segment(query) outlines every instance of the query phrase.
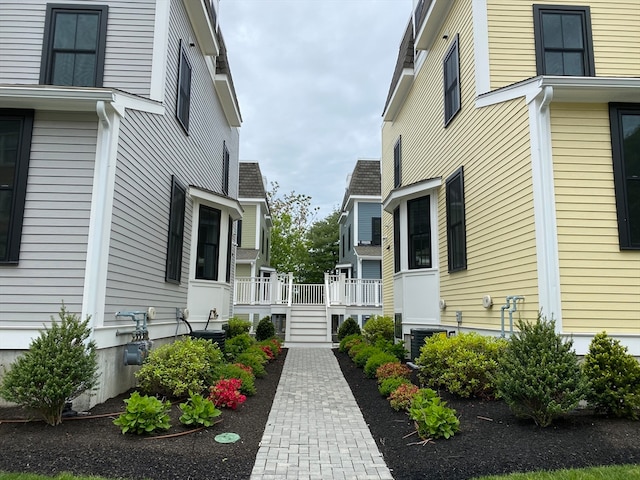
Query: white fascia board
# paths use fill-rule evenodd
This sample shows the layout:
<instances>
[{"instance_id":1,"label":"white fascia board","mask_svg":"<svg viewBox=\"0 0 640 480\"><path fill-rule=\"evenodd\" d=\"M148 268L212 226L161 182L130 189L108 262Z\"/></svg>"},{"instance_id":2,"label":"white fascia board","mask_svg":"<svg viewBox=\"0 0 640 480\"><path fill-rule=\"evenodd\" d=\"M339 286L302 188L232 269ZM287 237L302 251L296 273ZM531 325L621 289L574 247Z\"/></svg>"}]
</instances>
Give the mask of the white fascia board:
<instances>
[{"instance_id":1,"label":"white fascia board","mask_svg":"<svg viewBox=\"0 0 640 480\"><path fill-rule=\"evenodd\" d=\"M383 113L383 121L394 121L398 114L404 102L413 83L414 77L414 69L409 68L405 68L402 72L386 109Z\"/></svg>"},{"instance_id":2,"label":"white fascia board","mask_svg":"<svg viewBox=\"0 0 640 480\"><path fill-rule=\"evenodd\" d=\"M453 3L451 0L433 0L419 31L416 35L414 45L417 50L429 50L433 43Z\"/></svg>"},{"instance_id":3,"label":"white fascia board","mask_svg":"<svg viewBox=\"0 0 640 480\"><path fill-rule=\"evenodd\" d=\"M529 103L535 99L545 87L551 87L553 91L553 102L580 103L605 103L614 102L635 103L640 102L640 78L634 77L584 77L562 76L537 76L479 96L476 100L476 107L479 108L500 103L522 97Z\"/></svg>"},{"instance_id":4,"label":"white fascia board","mask_svg":"<svg viewBox=\"0 0 640 480\"><path fill-rule=\"evenodd\" d=\"M216 33L216 25L212 25L210 17L204 2L209 0L183 0L184 5L188 15L202 53L207 56L219 56L219 46Z\"/></svg>"},{"instance_id":5,"label":"white fascia board","mask_svg":"<svg viewBox=\"0 0 640 480\"><path fill-rule=\"evenodd\" d=\"M230 82L228 76L225 74L215 74L214 82L215 89L220 101L227 120L232 127L241 127L242 119L240 114L239 107L234 97Z\"/></svg>"},{"instance_id":6,"label":"white fascia board","mask_svg":"<svg viewBox=\"0 0 640 480\"><path fill-rule=\"evenodd\" d=\"M167 55L169 34L170 6L170 2L164 1L157 1L155 9L154 35L153 44L150 93L150 98L159 101L164 101L165 88Z\"/></svg>"},{"instance_id":7,"label":"white fascia board","mask_svg":"<svg viewBox=\"0 0 640 480\"><path fill-rule=\"evenodd\" d=\"M406 186L392 190L383 202L383 209L389 213L393 213L394 209L401 203L424 195L429 191L438 188L442 185L442 177L436 177L434 178L428 179Z\"/></svg>"},{"instance_id":8,"label":"white fascia board","mask_svg":"<svg viewBox=\"0 0 640 480\"><path fill-rule=\"evenodd\" d=\"M165 112L165 108L163 104L155 100L151 100L124 92L116 91L114 101L114 108L121 106L125 108L154 114L163 115Z\"/></svg>"},{"instance_id":9,"label":"white fascia board","mask_svg":"<svg viewBox=\"0 0 640 480\"><path fill-rule=\"evenodd\" d=\"M190 184L188 193L191 197L197 199L203 203L209 204L218 208L223 209L231 216L233 220L237 220L242 219L243 214L243 210L240 204L237 200L219 195L213 192L191 185Z\"/></svg>"},{"instance_id":10,"label":"white fascia board","mask_svg":"<svg viewBox=\"0 0 640 480\"><path fill-rule=\"evenodd\" d=\"M377 195L350 195L347 200L344 211L348 212L353 210L354 204L358 202L369 203L381 203L381 196Z\"/></svg>"},{"instance_id":11,"label":"white fascia board","mask_svg":"<svg viewBox=\"0 0 640 480\"><path fill-rule=\"evenodd\" d=\"M490 67L488 31L488 19L487 0L472 0L474 51L476 94L477 96L490 91Z\"/></svg>"},{"instance_id":12,"label":"white fascia board","mask_svg":"<svg viewBox=\"0 0 640 480\"><path fill-rule=\"evenodd\" d=\"M96 103L100 101L111 103L115 101L115 93L112 89L47 86L17 85L0 85L0 108L27 108L39 110L90 112L96 112Z\"/></svg>"}]
</instances>

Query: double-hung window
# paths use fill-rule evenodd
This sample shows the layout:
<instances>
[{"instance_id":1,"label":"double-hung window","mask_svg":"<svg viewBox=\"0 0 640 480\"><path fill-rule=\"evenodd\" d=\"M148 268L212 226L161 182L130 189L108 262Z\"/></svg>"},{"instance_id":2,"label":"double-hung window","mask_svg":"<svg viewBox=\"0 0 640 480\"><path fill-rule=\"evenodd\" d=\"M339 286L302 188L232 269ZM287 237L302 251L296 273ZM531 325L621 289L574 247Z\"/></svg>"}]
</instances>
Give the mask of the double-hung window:
<instances>
[{"instance_id":1,"label":"double-hung window","mask_svg":"<svg viewBox=\"0 0 640 480\"><path fill-rule=\"evenodd\" d=\"M196 279L218 280L219 247L220 241L221 211L204 205L200 205L199 214L198 239L197 248L196 273Z\"/></svg>"},{"instance_id":2,"label":"double-hung window","mask_svg":"<svg viewBox=\"0 0 640 480\"><path fill-rule=\"evenodd\" d=\"M180 40L179 49L179 61L178 84L177 100L176 117L187 134L189 130L190 103L191 89L191 79L192 69L182 40Z\"/></svg>"},{"instance_id":3,"label":"double-hung window","mask_svg":"<svg viewBox=\"0 0 640 480\"><path fill-rule=\"evenodd\" d=\"M452 272L466 269L467 265L466 252L466 235L463 169L461 166L446 182L446 208L447 230L448 262L448 271Z\"/></svg>"},{"instance_id":4,"label":"double-hung window","mask_svg":"<svg viewBox=\"0 0 640 480\"><path fill-rule=\"evenodd\" d=\"M226 282L230 283L231 279L232 253L232 240L233 228L232 230L233 220L229 214L228 219L227 246L227 254L226 259L227 263L226 268Z\"/></svg>"},{"instance_id":5,"label":"double-hung window","mask_svg":"<svg viewBox=\"0 0 640 480\"><path fill-rule=\"evenodd\" d=\"M534 28L537 75L582 76L595 76L595 71L590 19L590 10L588 6L534 5Z\"/></svg>"},{"instance_id":6,"label":"double-hung window","mask_svg":"<svg viewBox=\"0 0 640 480\"><path fill-rule=\"evenodd\" d=\"M179 183L175 177L172 176L168 240L165 281L179 284L181 279L182 259L184 228L186 189Z\"/></svg>"},{"instance_id":7,"label":"double-hung window","mask_svg":"<svg viewBox=\"0 0 640 480\"><path fill-rule=\"evenodd\" d=\"M376 246L381 245L381 217L372 217L372 231L371 244Z\"/></svg>"},{"instance_id":8,"label":"double-hung window","mask_svg":"<svg viewBox=\"0 0 640 480\"><path fill-rule=\"evenodd\" d=\"M431 268L432 263L431 254L430 221L430 198L428 195L426 196L407 201L408 242L408 265L409 269Z\"/></svg>"},{"instance_id":9,"label":"double-hung window","mask_svg":"<svg viewBox=\"0 0 640 480\"><path fill-rule=\"evenodd\" d=\"M0 109L0 264L17 263L19 259L20 245L25 202L33 123L33 110L18 110Z\"/></svg>"},{"instance_id":10,"label":"double-hung window","mask_svg":"<svg viewBox=\"0 0 640 480\"><path fill-rule=\"evenodd\" d=\"M41 84L72 86L97 87L102 87L103 83L108 7L104 5L100 6L86 5L65 5L49 4L47 7L41 64L40 79Z\"/></svg>"},{"instance_id":11,"label":"double-hung window","mask_svg":"<svg viewBox=\"0 0 640 480\"><path fill-rule=\"evenodd\" d=\"M394 147L394 188L400 187L401 182L401 137L399 137Z\"/></svg>"},{"instance_id":12,"label":"double-hung window","mask_svg":"<svg viewBox=\"0 0 640 480\"><path fill-rule=\"evenodd\" d=\"M445 113L444 122L445 126L447 126L460 109L461 105L459 57L459 46L458 35L456 35L452 44L447 52L443 62L444 80L444 109Z\"/></svg>"},{"instance_id":13,"label":"double-hung window","mask_svg":"<svg viewBox=\"0 0 640 480\"><path fill-rule=\"evenodd\" d=\"M610 104L610 119L612 146L614 179L618 224L620 249L640 249L640 104Z\"/></svg>"},{"instance_id":14,"label":"double-hung window","mask_svg":"<svg viewBox=\"0 0 640 480\"><path fill-rule=\"evenodd\" d=\"M401 252L400 237L401 239L400 230L400 208L396 207L393 212L393 233L394 255L394 272L396 273L400 272L401 268Z\"/></svg>"}]
</instances>

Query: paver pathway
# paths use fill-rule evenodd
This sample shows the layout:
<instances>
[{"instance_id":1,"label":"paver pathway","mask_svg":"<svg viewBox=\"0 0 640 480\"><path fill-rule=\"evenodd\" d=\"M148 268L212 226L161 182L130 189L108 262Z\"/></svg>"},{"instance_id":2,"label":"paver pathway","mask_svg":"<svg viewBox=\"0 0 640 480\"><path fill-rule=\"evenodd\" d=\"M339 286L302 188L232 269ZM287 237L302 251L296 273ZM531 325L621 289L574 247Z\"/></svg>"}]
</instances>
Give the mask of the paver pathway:
<instances>
[{"instance_id":1,"label":"paver pathway","mask_svg":"<svg viewBox=\"0 0 640 480\"><path fill-rule=\"evenodd\" d=\"M370 432L332 351L326 348L289 348L277 390L251 476L252 480L269 479L324 480L328 479L379 480L389 480L393 479Z\"/></svg>"}]
</instances>

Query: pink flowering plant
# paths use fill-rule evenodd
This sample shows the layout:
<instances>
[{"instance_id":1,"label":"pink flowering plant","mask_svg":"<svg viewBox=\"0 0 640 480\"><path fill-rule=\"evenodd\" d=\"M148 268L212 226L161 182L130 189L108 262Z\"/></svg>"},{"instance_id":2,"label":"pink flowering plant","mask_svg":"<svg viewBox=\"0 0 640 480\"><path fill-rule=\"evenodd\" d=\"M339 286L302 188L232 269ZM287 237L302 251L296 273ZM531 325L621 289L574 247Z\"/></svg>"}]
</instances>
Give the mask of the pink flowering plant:
<instances>
[{"instance_id":1,"label":"pink flowering plant","mask_svg":"<svg viewBox=\"0 0 640 480\"><path fill-rule=\"evenodd\" d=\"M240 388L242 385L242 380L235 378L218 380L214 386L210 387L210 394L208 398L213 402L216 407L223 407L235 410L240 405L246 401L246 396L240 393Z\"/></svg>"},{"instance_id":2,"label":"pink flowering plant","mask_svg":"<svg viewBox=\"0 0 640 480\"><path fill-rule=\"evenodd\" d=\"M399 411L404 410L409 412L413 398L417 395L419 388L415 385L410 383L406 383L400 385L392 392L388 398L391 406L394 410Z\"/></svg>"},{"instance_id":3,"label":"pink flowering plant","mask_svg":"<svg viewBox=\"0 0 640 480\"><path fill-rule=\"evenodd\" d=\"M391 363L386 363L378 367L376 371L376 377L380 385L385 379L395 377L401 377L409 379L411 375L411 369L405 365L399 362L389 362Z\"/></svg>"}]
</instances>

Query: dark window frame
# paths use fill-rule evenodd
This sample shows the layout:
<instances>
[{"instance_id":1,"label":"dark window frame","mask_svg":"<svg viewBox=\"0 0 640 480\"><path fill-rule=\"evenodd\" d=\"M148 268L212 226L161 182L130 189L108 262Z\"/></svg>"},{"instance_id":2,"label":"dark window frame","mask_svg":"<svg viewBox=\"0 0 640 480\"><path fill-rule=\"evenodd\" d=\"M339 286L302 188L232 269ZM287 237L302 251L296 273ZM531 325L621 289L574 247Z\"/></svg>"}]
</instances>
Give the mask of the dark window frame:
<instances>
[{"instance_id":1,"label":"dark window frame","mask_svg":"<svg viewBox=\"0 0 640 480\"><path fill-rule=\"evenodd\" d=\"M443 60L444 107L444 127L446 128L461 109L461 95L459 41L459 35L456 34ZM454 63L453 67L453 71L450 70L451 63ZM453 76L448 74L453 72Z\"/></svg>"},{"instance_id":2,"label":"dark window frame","mask_svg":"<svg viewBox=\"0 0 640 480\"><path fill-rule=\"evenodd\" d=\"M407 201L407 234L408 256L408 268L411 270L432 268L433 262L433 257L430 211L431 207L429 194L424 196L413 199ZM426 236L428 256L425 264L418 263L418 243L424 240ZM414 220L414 207L416 214L420 216L426 227L424 230L416 231L421 224L417 224ZM426 213L419 208L423 201L427 204Z\"/></svg>"},{"instance_id":3,"label":"dark window frame","mask_svg":"<svg viewBox=\"0 0 640 480\"><path fill-rule=\"evenodd\" d=\"M181 280L184 234L184 230L186 199L186 188L177 180L176 176L171 176L170 206L168 232L167 253L165 271L165 281L169 283L180 284Z\"/></svg>"},{"instance_id":4,"label":"dark window frame","mask_svg":"<svg viewBox=\"0 0 640 480\"><path fill-rule=\"evenodd\" d=\"M221 210L205 205L199 204L199 215L197 239L196 267L195 278L201 280L219 281L220 244L220 239L222 228L222 214ZM204 232L203 228L205 213L212 215L217 222L217 232L215 232L214 242L210 241L203 241ZM213 248L214 252L212 265L212 270L207 270L207 258L204 251L206 247Z\"/></svg>"},{"instance_id":5,"label":"dark window frame","mask_svg":"<svg viewBox=\"0 0 640 480\"><path fill-rule=\"evenodd\" d=\"M402 153L401 142L402 138L400 135L394 146L394 188L398 188L401 184L401 167Z\"/></svg>"},{"instance_id":6,"label":"dark window frame","mask_svg":"<svg viewBox=\"0 0 640 480\"><path fill-rule=\"evenodd\" d=\"M238 219L236 223L237 223L236 230L236 243L239 248L243 248L241 247L242 241L242 219Z\"/></svg>"},{"instance_id":7,"label":"dark window frame","mask_svg":"<svg viewBox=\"0 0 640 480\"><path fill-rule=\"evenodd\" d=\"M464 170L462 166L446 180L446 218L447 238L448 260L448 271L451 273L467 269L466 228L465 200L464 191ZM461 210L454 221L454 208L453 201L456 194L459 197Z\"/></svg>"},{"instance_id":8,"label":"dark window frame","mask_svg":"<svg viewBox=\"0 0 640 480\"><path fill-rule=\"evenodd\" d=\"M231 282L231 274L232 252L233 228L232 230L233 220L231 214L228 217L227 231L228 229L227 236L227 250L226 263L227 261L226 270L226 282L229 283Z\"/></svg>"},{"instance_id":9,"label":"dark window frame","mask_svg":"<svg viewBox=\"0 0 640 480\"><path fill-rule=\"evenodd\" d=\"M97 5L81 4L77 5L61 4L48 4L46 12L39 82L44 85L53 85L54 61L56 50L54 46L54 38L56 31L55 27L57 19L57 15L61 13L71 13L78 14L85 13L98 14L99 18L98 22L99 26L96 38L97 42L95 50L92 50L95 57L95 67L93 84L89 85L75 85L73 86L102 87L103 83L105 56L108 9L108 5ZM75 49L68 52L77 54L83 50Z\"/></svg>"},{"instance_id":10,"label":"dark window frame","mask_svg":"<svg viewBox=\"0 0 640 480\"><path fill-rule=\"evenodd\" d=\"M190 111L191 88L192 67L190 62L182 39L181 38L179 44L177 93L176 100L176 117L179 123L188 136L189 131Z\"/></svg>"},{"instance_id":11,"label":"dark window frame","mask_svg":"<svg viewBox=\"0 0 640 480\"><path fill-rule=\"evenodd\" d=\"M401 271L401 263L400 258L401 252L400 217L400 208L396 207L393 212L393 234L394 256L394 272L397 273Z\"/></svg>"},{"instance_id":12,"label":"dark window frame","mask_svg":"<svg viewBox=\"0 0 640 480\"><path fill-rule=\"evenodd\" d=\"M559 75L547 73L547 69L545 53L550 50L561 52L581 52L583 68L582 76L596 76L595 70L594 53L592 35L590 8L589 6L578 6L533 4L535 50L536 56L536 69L537 75ZM543 14L572 15L579 15L582 22L582 48L557 48L545 47L542 19Z\"/></svg>"},{"instance_id":13,"label":"dark window frame","mask_svg":"<svg viewBox=\"0 0 640 480\"><path fill-rule=\"evenodd\" d=\"M640 215L633 216L634 211L630 206L640 204L640 174L636 173L629 175L626 154L624 147L624 135L622 119L623 115L640 116L640 103L633 104L611 103L609 107L614 182L619 240L619 249L624 250L640 250ZM629 199L633 191L638 198ZM635 211L640 211L640 207L636 206ZM630 184L635 186L635 189L629 188ZM636 168L640 169L640 164Z\"/></svg>"},{"instance_id":14,"label":"dark window frame","mask_svg":"<svg viewBox=\"0 0 640 480\"><path fill-rule=\"evenodd\" d=\"M351 251L352 244L352 240L351 225L349 225L348 228L348 244L347 242L348 251Z\"/></svg>"},{"instance_id":15,"label":"dark window frame","mask_svg":"<svg viewBox=\"0 0 640 480\"><path fill-rule=\"evenodd\" d=\"M34 111L23 109L0 109L0 119L6 119L19 120L19 137L17 143L15 163L12 182L5 184L4 179L0 177L0 192L12 191L11 198L7 228L7 236L4 256L0 257L0 264L17 264L19 260L27 188L32 136L34 119Z\"/></svg>"},{"instance_id":16,"label":"dark window frame","mask_svg":"<svg viewBox=\"0 0 640 480\"><path fill-rule=\"evenodd\" d=\"M223 173L222 194L229 196L229 188L230 166L230 154L225 141L223 144Z\"/></svg>"},{"instance_id":17,"label":"dark window frame","mask_svg":"<svg viewBox=\"0 0 640 480\"><path fill-rule=\"evenodd\" d=\"M371 245L376 246L381 245L382 236L381 221L381 217L371 217Z\"/></svg>"}]
</instances>

